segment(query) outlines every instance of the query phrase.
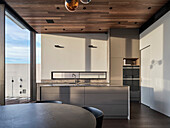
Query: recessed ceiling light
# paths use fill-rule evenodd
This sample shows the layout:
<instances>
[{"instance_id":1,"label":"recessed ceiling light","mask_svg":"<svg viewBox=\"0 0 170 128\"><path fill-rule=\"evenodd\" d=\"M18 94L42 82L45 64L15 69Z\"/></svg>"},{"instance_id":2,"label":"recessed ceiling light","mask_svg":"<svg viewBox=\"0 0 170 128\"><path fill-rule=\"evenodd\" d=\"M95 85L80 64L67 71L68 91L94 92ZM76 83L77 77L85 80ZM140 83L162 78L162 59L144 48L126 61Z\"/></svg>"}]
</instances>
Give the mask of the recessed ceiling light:
<instances>
[{"instance_id":1,"label":"recessed ceiling light","mask_svg":"<svg viewBox=\"0 0 170 128\"><path fill-rule=\"evenodd\" d=\"M112 8L113 7L108 8L111 10Z\"/></svg>"},{"instance_id":2,"label":"recessed ceiling light","mask_svg":"<svg viewBox=\"0 0 170 128\"><path fill-rule=\"evenodd\" d=\"M152 9L150 8L152 7L148 7L148 10Z\"/></svg>"},{"instance_id":3,"label":"recessed ceiling light","mask_svg":"<svg viewBox=\"0 0 170 128\"><path fill-rule=\"evenodd\" d=\"M54 23L54 21L52 20L46 20L47 23Z\"/></svg>"},{"instance_id":4,"label":"recessed ceiling light","mask_svg":"<svg viewBox=\"0 0 170 128\"><path fill-rule=\"evenodd\" d=\"M83 10L86 10L86 7L83 7Z\"/></svg>"},{"instance_id":5,"label":"recessed ceiling light","mask_svg":"<svg viewBox=\"0 0 170 128\"><path fill-rule=\"evenodd\" d=\"M59 10L61 8L59 7L55 8Z\"/></svg>"}]
</instances>

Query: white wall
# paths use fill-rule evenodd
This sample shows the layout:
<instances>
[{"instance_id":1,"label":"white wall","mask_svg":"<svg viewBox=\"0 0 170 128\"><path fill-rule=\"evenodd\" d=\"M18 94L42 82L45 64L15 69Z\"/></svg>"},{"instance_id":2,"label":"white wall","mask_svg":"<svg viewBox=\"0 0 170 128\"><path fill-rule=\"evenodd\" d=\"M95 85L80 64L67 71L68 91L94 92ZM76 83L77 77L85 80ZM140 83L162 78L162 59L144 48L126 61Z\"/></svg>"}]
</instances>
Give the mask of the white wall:
<instances>
[{"instance_id":1,"label":"white wall","mask_svg":"<svg viewBox=\"0 0 170 128\"><path fill-rule=\"evenodd\" d=\"M149 81L150 85L149 86L151 91L150 92L150 101L149 106L153 109L158 111L168 116L170 116L170 68L170 12L166 14L160 19L146 30L140 35L140 49L142 49L150 45L150 66L148 69L150 73L150 77ZM148 88L142 85L141 84L142 88ZM144 58L146 57L141 57L141 62ZM144 95L142 95L143 99Z\"/></svg>"},{"instance_id":2,"label":"white wall","mask_svg":"<svg viewBox=\"0 0 170 128\"><path fill-rule=\"evenodd\" d=\"M41 61L42 66L41 69L41 78L44 79L51 79L51 71L107 71L107 49L108 35L103 33L101 34L42 34L41 39L42 50ZM65 47L63 48L56 48L53 46L57 44L63 46ZM87 46L91 44L98 47L96 48L90 48Z\"/></svg>"}]
</instances>

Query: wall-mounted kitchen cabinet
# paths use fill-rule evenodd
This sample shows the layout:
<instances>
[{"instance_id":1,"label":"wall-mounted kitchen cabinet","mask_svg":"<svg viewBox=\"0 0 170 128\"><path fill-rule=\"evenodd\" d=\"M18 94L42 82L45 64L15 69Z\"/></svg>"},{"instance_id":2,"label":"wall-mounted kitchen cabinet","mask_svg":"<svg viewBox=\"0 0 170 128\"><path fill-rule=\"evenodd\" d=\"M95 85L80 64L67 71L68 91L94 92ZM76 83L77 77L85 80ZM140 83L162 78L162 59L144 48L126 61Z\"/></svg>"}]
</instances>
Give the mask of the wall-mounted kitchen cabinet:
<instances>
[{"instance_id":1,"label":"wall-mounted kitchen cabinet","mask_svg":"<svg viewBox=\"0 0 170 128\"><path fill-rule=\"evenodd\" d=\"M139 41L139 30L137 29L111 29L111 57L115 57L132 58L140 58Z\"/></svg>"}]
</instances>

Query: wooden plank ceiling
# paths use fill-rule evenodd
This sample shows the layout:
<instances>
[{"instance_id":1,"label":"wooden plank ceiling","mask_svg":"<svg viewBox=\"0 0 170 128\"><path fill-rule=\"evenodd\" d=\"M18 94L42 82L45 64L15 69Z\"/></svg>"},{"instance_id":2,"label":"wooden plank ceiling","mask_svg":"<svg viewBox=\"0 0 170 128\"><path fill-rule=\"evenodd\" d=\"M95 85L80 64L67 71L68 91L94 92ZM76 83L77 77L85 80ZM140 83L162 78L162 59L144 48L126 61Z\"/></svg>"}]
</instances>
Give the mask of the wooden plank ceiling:
<instances>
[{"instance_id":1,"label":"wooden plank ceiling","mask_svg":"<svg viewBox=\"0 0 170 128\"><path fill-rule=\"evenodd\" d=\"M80 1L79 8L74 12L68 12L65 7L65 0L5 0L19 15L39 33L52 33L75 32L107 32L109 28L138 28L144 23L155 13L164 5L170 0L92 0L90 4L84 6ZM47 23L46 20L54 20L54 23Z\"/></svg>"}]
</instances>

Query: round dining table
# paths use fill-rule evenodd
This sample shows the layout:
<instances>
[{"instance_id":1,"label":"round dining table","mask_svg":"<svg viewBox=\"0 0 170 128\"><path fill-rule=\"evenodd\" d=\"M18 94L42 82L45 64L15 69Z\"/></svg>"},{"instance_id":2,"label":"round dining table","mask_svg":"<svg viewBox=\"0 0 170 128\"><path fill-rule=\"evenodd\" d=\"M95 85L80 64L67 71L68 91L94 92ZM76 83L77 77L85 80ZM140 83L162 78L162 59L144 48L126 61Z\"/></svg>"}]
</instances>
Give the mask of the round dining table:
<instances>
[{"instance_id":1,"label":"round dining table","mask_svg":"<svg viewBox=\"0 0 170 128\"><path fill-rule=\"evenodd\" d=\"M0 128L95 128L96 126L96 120L94 116L88 111L82 108L77 106L64 104L48 103L31 103L27 104L22 104L14 105L0 106Z\"/></svg>"}]
</instances>

